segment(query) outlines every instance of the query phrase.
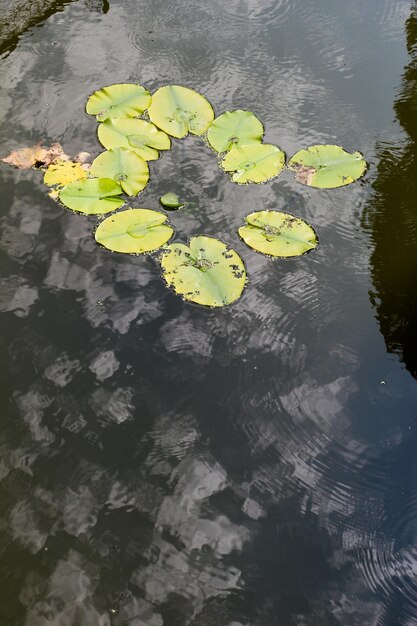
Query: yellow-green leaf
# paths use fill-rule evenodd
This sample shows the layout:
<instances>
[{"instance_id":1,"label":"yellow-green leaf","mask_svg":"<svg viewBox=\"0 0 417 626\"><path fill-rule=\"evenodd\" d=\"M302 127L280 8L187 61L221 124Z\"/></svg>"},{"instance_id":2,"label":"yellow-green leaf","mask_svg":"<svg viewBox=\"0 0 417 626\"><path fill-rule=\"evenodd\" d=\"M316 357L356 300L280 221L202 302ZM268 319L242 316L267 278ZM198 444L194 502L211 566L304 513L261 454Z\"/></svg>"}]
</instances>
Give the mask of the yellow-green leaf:
<instances>
[{"instance_id":1,"label":"yellow-green leaf","mask_svg":"<svg viewBox=\"0 0 417 626\"><path fill-rule=\"evenodd\" d=\"M152 96L152 102L148 111L151 121L162 130L176 138L183 138L189 133L199 136L206 132L214 118L214 112L212 107L208 101L200 94L193 90L182 86L173 85L159 88Z\"/></svg>"},{"instance_id":2,"label":"yellow-green leaf","mask_svg":"<svg viewBox=\"0 0 417 626\"><path fill-rule=\"evenodd\" d=\"M238 229L239 234L248 246L264 254L276 257L291 257L301 255L317 247L318 243L317 235L312 227L304 221L287 213L274 211L260 211L249 214L245 219L246 225Z\"/></svg>"},{"instance_id":3,"label":"yellow-green leaf","mask_svg":"<svg viewBox=\"0 0 417 626\"><path fill-rule=\"evenodd\" d=\"M103 178L95 178L76 181L68 184L60 190L59 199L63 204L74 211L80 212L86 214L103 214L115 210L123 205L125 201L119 196L122 192L120 185L111 179Z\"/></svg>"},{"instance_id":4,"label":"yellow-green leaf","mask_svg":"<svg viewBox=\"0 0 417 626\"><path fill-rule=\"evenodd\" d=\"M238 299L242 294L246 281L246 271L242 260L238 254L221 241L215 238L206 236L197 236L190 239L189 246L176 243L168 245L161 256L161 265L164 277L168 285L173 287L174 291L187 300L203 305L218 307L230 304Z\"/></svg>"},{"instance_id":5,"label":"yellow-green leaf","mask_svg":"<svg viewBox=\"0 0 417 626\"><path fill-rule=\"evenodd\" d=\"M361 153L357 152L350 153L346 151L341 147L336 145L315 145L303 150L299 150L290 160L288 164L289 169L296 172L296 180L309 186L326 189L336 188L350 184L359 178L365 173L367 165Z\"/></svg>"},{"instance_id":6,"label":"yellow-green leaf","mask_svg":"<svg viewBox=\"0 0 417 626\"><path fill-rule=\"evenodd\" d=\"M91 95L88 99L86 106L86 112L92 115L96 115L98 121L104 121L111 118L118 118L135 117L141 115L148 107L151 101L151 95L145 88L140 85L134 84L113 84L102 88Z\"/></svg>"},{"instance_id":7,"label":"yellow-green leaf","mask_svg":"<svg viewBox=\"0 0 417 626\"><path fill-rule=\"evenodd\" d=\"M168 135L164 132L157 129L155 125L144 120L124 118L111 119L99 125L98 130L98 137L103 146L108 149L120 147L124 147L134 151L146 161L159 159L159 150L168 150L171 146L171 141Z\"/></svg>"},{"instance_id":8,"label":"yellow-green leaf","mask_svg":"<svg viewBox=\"0 0 417 626\"><path fill-rule=\"evenodd\" d=\"M122 253L141 254L154 251L164 245L173 236L174 232L173 228L169 225L166 215L154 210L146 209L129 209L117 213L105 219L98 227L95 234L95 238L97 242L112 251Z\"/></svg>"},{"instance_id":9,"label":"yellow-green leaf","mask_svg":"<svg viewBox=\"0 0 417 626\"><path fill-rule=\"evenodd\" d=\"M285 154L276 146L269 144L255 144L234 147L230 150L222 161L221 166L225 171L230 172L232 181L240 184L265 182L279 175L285 164Z\"/></svg>"},{"instance_id":10,"label":"yellow-green leaf","mask_svg":"<svg viewBox=\"0 0 417 626\"><path fill-rule=\"evenodd\" d=\"M207 139L209 144L216 152L220 153L228 151L232 148L238 146L261 142L264 134L264 128L262 123L252 112L244 110L235 110L225 112L214 120L209 129L207 135Z\"/></svg>"},{"instance_id":11,"label":"yellow-green leaf","mask_svg":"<svg viewBox=\"0 0 417 626\"><path fill-rule=\"evenodd\" d=\"M119 183L125 193L131 196L135 196L146 187L149 179L149 169L146 161L139 156L136 152L126 148L114 148L100 154L93 162L91 166L91 175L101 178L110 178Z\"/></svg>"}]
</instances>

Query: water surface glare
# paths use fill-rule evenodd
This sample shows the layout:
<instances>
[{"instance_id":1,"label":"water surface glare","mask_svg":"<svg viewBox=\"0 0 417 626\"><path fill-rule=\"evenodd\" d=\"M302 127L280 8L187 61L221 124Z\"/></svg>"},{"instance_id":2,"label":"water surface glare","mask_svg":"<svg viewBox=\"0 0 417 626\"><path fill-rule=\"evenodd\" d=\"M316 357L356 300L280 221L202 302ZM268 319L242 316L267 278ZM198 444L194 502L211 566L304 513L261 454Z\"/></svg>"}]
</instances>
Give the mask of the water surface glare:
<instances>
[{"instance_id":1,"label":"water surface glare","mask_svg":"<svg viewBox=\"0 0 417 626\"><path fill-rule=\"evenodd\" d=\"M179 239L201 233L222 238L243 256L251 282L236 305L214 311L185 303L164 287L155 260L112 254L96 246L91 234L97 219L73 214L49 199L39 173L0 167L3 202L0 211L1 423L0 434L0 625L9 626L415 626L417 622L417 416L416 412L417 146L417 10L409 0L316 0L211 0L109 0L58 1L49 13L6 44L0 60L0 154L19 146L59 141L70 155L83 150L99 154L95 120L84 113L85 98L95 89L116 82L139 82L152 90L169 83L193 87L208 97L217 112L245 107L258 115L266 127L265 142L278 144L288 155L315 143L336 143L365 154L370 168L362 181L330 192L301 186L288 171L269 184L238 187L222 174L212 151L198 137L174 142L172 151L150 164L151 182L139 198L142 206L159 209L158 198L169 190L193 204L169 215ZM273 208L293 213L314 225L321 243L315 252L286 262L266 258L247 248L236 234L246 213Z\"/></svg>"}]
</instances>

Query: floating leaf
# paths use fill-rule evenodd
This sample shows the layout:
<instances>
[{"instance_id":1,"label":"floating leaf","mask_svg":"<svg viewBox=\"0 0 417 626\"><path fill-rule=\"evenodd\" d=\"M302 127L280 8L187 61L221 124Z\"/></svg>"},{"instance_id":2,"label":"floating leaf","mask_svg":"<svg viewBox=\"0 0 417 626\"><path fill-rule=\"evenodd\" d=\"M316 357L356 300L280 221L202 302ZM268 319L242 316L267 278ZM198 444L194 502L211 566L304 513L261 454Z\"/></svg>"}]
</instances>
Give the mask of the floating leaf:
<instances>
[{"instance_id":1,"label":"floating leaf","mask_svg":"<svg viewBox=\"0 0 417 626\"><path fill-rule=\"evenodd\" d=\"M124 147L134 151L146 161L158 159L159 155L159 150L168 150L171 146L171 141L168 135L164 132L157 129L155 125L144 120L124 118L118 118L120 119L108 120L98 126L98 137L103 146L108 149L120 147Z\"/></svg>"},{"instance_id":2,"label":"floating leaf","mask_svg":"<svg viewBox=\"0 0 417 626\"><path fill-rule=\"evenodd\" d=\"M127 118L139 116L147 109L151 101L151 95L145 88L140 85L134 84L115 84L103 88L93 93L88 99L86 106L87 114L96 115L98 121L104 121L112 118Z\"/></svg>"},{"instance_id":3,"label":"floating leaf","mask_svg":"<svg viewBox=\"0 0 417 626\"><path fill-rule=\"evenodd\" d=\"M62 160L58 160L47 168L44 177L44 184L51 186L62 186L67 184L87 177L87 173L85 168L81 163L77 162Z\"/></svg>"},{"instance_id":4,"label":"floating leaf","mask_svg":"<svg viewBox=\"0 0 417 626\"><path fill-rule=\"evenodd\" d=\"M187 300L200 304L214 307L227 305L237 300L243 291L246 280L246 271L242 260L238 254L221 241L212 237L204 236L197 236L190 239L189 247L183 244L170 244L161 255L161 264L164 277L169 286L172 286L177 294L181 295Z\"/></svg>"},{"instance_id":5,"label":"floating leaf","mask_svg":"<svg viewBox=\"0 0 417 626\"><path fill-rule=\"evenodd\" d=\"M149 108L148 113L151 120L157 126L170 135L177 138L183 138L189 133L199 136L206 132L214 118L214 112L212 107L208 101L200 94L193 90L182 86L173 85L160 88L152 95L152 102Z\"/></svg>"},{"instance_id":6,"label":"floating leaf","mask_svg":"<svg viewBox=\"0 0 417 626\"><path fill-rule=\"evenodd\" d=\"M348 153L342 147L335 145L315 145L303 150L299 150L290 160L288 164L288 168L296 172L296 180L309 186L327 189L340 187L351 183L361 177L365 172L367 165L360 152Z\"/></svg>"},{"instance_id":7,"label":"floating leaf","mask_svg":"<svg viewBox=\"0 0 417 626\"><path fill-rule=\"evenodd\" d=\"M93 162L91 166L91 175L101 178L110 178L119 183L125 193L131 196L135 196L146 187L149 179L149 169L146 161L139 156L136 152L126 148L114 148L100 154Z\"/></svg>"},{"instance_id":8,"label":"floating leaf","mask_svg":"<svg viewBox=\"0 0 417 626\"><path fill-rule=\"evenodd\" d=\"M181 202L177 194L176 194L172 192L169 192L160 197L160 202L165 208L170 209L176 209L181 207L185 204Z\"/></svg>"},{"instance_id":9,"label":"floating leaf","mask_svg":"<svg viewBox=\"0 0 417 626\"><path fill-rule=\"evenodd\" d=\"M74 182L67 185L61 190L59 197L61 202L66 206L72 210L86 214L103 214L115 210L124 204L124 202L120 195L122 191L120 185L113 180L105 178L96 178L94 179L87 179Z\"/></svg>"},{"instance_id":10,"label":"floating leaf","mask_svg":"<svg viewBox=\"0 0 417 626\"><path fill-rule=\"evenodd\" d=\"M11 152L8 156L1 159L4 162L20 169L28 169L32 167L38 167L48 166L58 160L68 160L69 156L65 154L63 148L59 143L55 143L48 147L42 146L40 141L33 146L20 149Z\"/></svg>"},{"instance_id":11,"label":"floating leaf","mask_svg":"<svg viewBox=\"0 0 417 626\"><path fill-rule=\"evenodd\" d=\"M117 213L105 219L98 227L95 234L95 238L98 243L115 252L140 254L156 250L169 241L174 233L174 229L167 223L167 217L160 212L148 209L129 209Z\"/></svg>"},{"instance_id":12,"label":"floating leaf","mask_svg":"<svg viewBox=\"0 0 417 626\"><path fill-rule=\"evenodd\" d=\"M304 221L287 213L274 211L258 211L245 216L246 224L238 230L239 234L248 246L264 254L279 257L290 257L302 255L318 246L317 235L312 227Z\"/></svg>"},{"instance_id":13,"label":"floating leaf","mask_svg":"<svg viewBox=\"0 0 417 626\"><path fill-rule=\"evenodd\" d=\"M211 147L219 153L228 151L235 146L247 145L261 142L264 134L264 128L261 121L250 111L240 110L230 111L226 112L215 119L208 130L207 139Z\"/></svg>"},{"instance_id":14,"label":"floating leaf","mask_svg":"<svg viewBox=\"0 0 417 626\"><path fill-rule=\"evenodd\" d=\"M282 170L285 164L285 154L276 146L269 144L252 144L232 148L222 161L221 166L226 172L232 172L231 178L233 182L240 184L251 183L261 183L276 177Z\"/></svg>"}]
</instances>

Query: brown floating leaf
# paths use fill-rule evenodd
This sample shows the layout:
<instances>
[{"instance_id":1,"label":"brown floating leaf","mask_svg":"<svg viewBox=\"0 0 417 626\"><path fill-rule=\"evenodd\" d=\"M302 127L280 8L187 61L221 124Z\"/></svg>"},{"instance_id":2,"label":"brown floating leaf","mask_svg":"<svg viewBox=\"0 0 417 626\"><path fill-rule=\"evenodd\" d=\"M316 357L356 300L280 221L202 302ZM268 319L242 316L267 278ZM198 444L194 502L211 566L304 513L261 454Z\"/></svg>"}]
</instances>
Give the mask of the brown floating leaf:
<instances>
[{"instance_id":1,"label":"brown floating leaf","mask_svg":"<svg viewBox=\"0 0 417 626\"><path fill-rule=\"evenodd\" d=\"M91 155L88 152L84 151L80 151L76 156L74 159L74 161L79 163L84 164L88 161Z\"/></svg>"},{"instance_id":2,"label":"brown floating leaf","mask_svg":"<svg viewBox=\"0 0 417 626\"><path fill-rule=\"evenodd\" d=\"M11 152L8 156L1 159L4 162L20 169L28 169L32 167L40 168L41 167L48 166L58 160L68 160L69 156L65 154L62 147L59 143L55 143L48 147L42 146L42 142L39 142L33 146L20 149Z\"/></svg>"},{"instance_id":3,"label":"brown floating leaf","mask_svg":"<svg viewBox=\"0 0 417 626\"><path fill-rule=\"evenodd\" d=\"M300 165L293 166L296 173L296 180L302 184L311 185L312 181L317 170L313 167Z\"/></svg>"}]
</instances>

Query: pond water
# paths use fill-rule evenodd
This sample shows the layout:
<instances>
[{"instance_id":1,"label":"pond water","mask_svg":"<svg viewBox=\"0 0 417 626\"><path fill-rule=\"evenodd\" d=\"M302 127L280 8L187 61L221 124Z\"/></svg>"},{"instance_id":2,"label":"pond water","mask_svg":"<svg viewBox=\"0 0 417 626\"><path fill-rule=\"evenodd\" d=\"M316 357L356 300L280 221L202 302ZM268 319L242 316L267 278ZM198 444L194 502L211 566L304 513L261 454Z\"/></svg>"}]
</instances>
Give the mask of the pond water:
<instances>
[{"instance_id":1,"label":"pond water","mask_svg":"<svg viewBox=\"0 0 417 626\"><path fill-rule=\"evenodd\" d=\"M48 198L39 173L0 166L2 192L0 242L1 379L0 480L0 623L9 626L369 626L417 625L417 289L417 12L407 0L271 0L112 0L104 2L56 2L56 11L5 46L0 62L1 155L39 140L60 141L68 153L99 152L95 120L84 113L85 98L95 89L116 82L139 82L153 90L165 84L183 84L204 93L218 113L238 107L254 111L266 125L266 141L279 145L289 155L314 143L336 143L365 155L370 167L363 181L329 192L301 186L288 171L269 184L238 187L222 174L212 153L198 137L174 142L173 150L151 165L151 182L141 196L140 205L158 209L158 197L169 190L196 204L170 215L179 239L202 233L223 238L243 256L251 280L241 299L233 306L212 310L185 303L164 286L154 259L111 254L97 247L90 234L97 220L73 214ZM321 244L314 253L284 262L263 257L245 246L235 234L247 213L265 208L286 210L307 220L317 230Z\"/></svg>"}]
</instances>

